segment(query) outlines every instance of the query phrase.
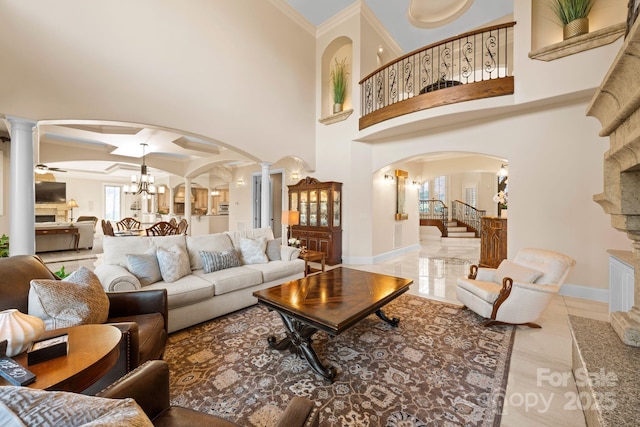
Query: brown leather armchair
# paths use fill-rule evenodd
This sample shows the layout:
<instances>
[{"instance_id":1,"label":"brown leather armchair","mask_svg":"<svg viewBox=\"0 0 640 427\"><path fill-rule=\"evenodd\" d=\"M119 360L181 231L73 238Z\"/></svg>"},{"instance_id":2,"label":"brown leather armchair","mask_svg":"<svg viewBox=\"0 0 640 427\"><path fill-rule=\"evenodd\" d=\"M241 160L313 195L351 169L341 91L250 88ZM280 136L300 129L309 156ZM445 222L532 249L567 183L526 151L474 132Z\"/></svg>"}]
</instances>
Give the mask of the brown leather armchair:
<instances>
[{"instance_id":1,"label":"brown leather armchair","mask_svg":"<svg viewBox=\"0 0 640 427\"><path fill-rule=\"evenodd\" d=\"M108 374L83 393L93 394L148 360L159 359L163 357L168 335L168 311L166 290L150 290L146 291L107 293L110 303L108 322L119 328L123 335L120 345L120 356L116 365ZM15 308L24 313L28 313L28 298L31 279L58 279L37 255L19 255L0 259L0 310Z\"/></svg>"},{"instance_id":2,"label":"brown leather armchair","mask_svg":"<svg viewBox=\"0 0 640 427\"><path fill-rule=\"evenodd\" d=\"M151 420L155 426L202 426L233 427L238 425L215 416L183 407L171 406L170 402L169 373L168 363L157 360L147 362L125 376L97 394L97 396L109 398L133 398ZM290 403L277 424L278 427L318 427L319 421L313 403L308 399L296 396Z\"/></svg>"}]
</instances>

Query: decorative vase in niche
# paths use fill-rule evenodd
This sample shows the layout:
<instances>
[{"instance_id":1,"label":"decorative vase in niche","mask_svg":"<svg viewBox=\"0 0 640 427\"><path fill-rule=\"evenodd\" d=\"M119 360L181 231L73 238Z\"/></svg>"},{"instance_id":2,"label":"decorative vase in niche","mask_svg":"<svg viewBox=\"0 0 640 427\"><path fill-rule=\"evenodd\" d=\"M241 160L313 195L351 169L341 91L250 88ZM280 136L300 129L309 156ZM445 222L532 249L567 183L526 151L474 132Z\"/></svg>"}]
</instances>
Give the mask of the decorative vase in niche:
<instances>
[{"instance_id":1,"label":"decorative vase in niche","mask_svg":"<svg viewBox=\"0 0 640 427\"><path fill-rule=\"evenodd\" d=\"M334 103L333 110L334 114L339 113L343 110L343 104L341 103Z\"/></svg>"},{"instance_id":2,"label":"decorative vase in niche","mask_svg":"<svg viewBox=\"0 0 640 427\"><path fill-rule=\"evenodd\" d=\"M563 28L563 39L565 40L580 35L589 33L589 23L588 18L579 18L581 19L576 19L566 24Z\"/></svg>"},{"instance_id":3,"label":"decorative vase in niche","mask_svg":"<svg viewBox=\"0 0 640 427\"><path fill-rule=\"evenodd\" d=\"M6 355L10 357L14 356L26 350L32 342L39 338L43 333L45 329L44 321L40 318L23 313L16 309L8 309L0 312L0 341L7 340L7 348Z\"/></svg>"},{"instance_id":4,"label":"decorative vase in niche","mask_svg":"<svg viewBox=\"0 0 640 427\"><path fill-rule=\"evenodd\" d=\"M502 210L501 208L500 217L503 218L507 218L507 216L508 210L503 208Z\"/></svg>"}]
</instances>

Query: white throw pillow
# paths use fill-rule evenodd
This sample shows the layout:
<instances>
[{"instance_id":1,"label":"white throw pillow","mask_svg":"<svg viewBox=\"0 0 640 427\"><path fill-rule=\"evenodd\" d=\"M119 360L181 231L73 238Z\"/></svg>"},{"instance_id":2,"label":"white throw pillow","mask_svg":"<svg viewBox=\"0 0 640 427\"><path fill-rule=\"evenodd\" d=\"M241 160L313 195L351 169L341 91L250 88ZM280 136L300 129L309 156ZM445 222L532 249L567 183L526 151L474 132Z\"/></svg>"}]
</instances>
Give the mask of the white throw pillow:
<instances>
[{"instance_id":1,"label":"white throw pillow","mask_svg":"<svg viewBox=\"0 0 640 427\"><path fill-rule=\"evenodd\" d=\"M502 284L504 278L507 277L511 278L514 282L529 283L534 283L536 279L542 276L542 272L519 265L505 259L501 263L495 273L495 283Z\"/></svg>"},{"instance_id":2,"label":"white throw pillow","mask_svg":"<svg viewBox=\"0 0 640 427\"><path fill-rule=\"evenodd\" d=\"M127 265L127 269L139 279L142 286L144 286L155 283L161 280L162 278L161 272L156 253L156 248L154 247L148 250L143 254L126 254Z\"/></svg>"},{"instance_id":3,"label":"white throw pillow","mask_svg":"<svg viewBox=\"0 0 640 427\"><path fill-rule=\"evenodd\" d=\"M167 250L160 247L157 250L157 258L162 278L165 282L170 283L174 282L183 277L191 273L189 258L185 249L177 245L174 245Z\"/></svg>"},{"instance_id":4,"label":"white throw pillow","mask_svg":"<svg viewBox=\"0 0 640 427\"><path fill-rule=\"evenodd\" d=\"M97 276L90 270L85 267L81 268L62 280L36 279L31 280L31 287L29 292L28 313L44 320L46 330L62 328L85 324L98 324L106 322L109 314L109 300Z\"/></svg>"},{"instance_id":5,"label":"white throw pillow","mask_svg":"<svg viewBox=\"0 0 640 427\"><path fill-rule=\"evenodd\" d=\"M261 264L266 263L269 261L265 252L267 244L267 237L259 237L254 240L246 238L240 238L240 252L243 265L244 264Z\"/></svg>"}]
</instances>

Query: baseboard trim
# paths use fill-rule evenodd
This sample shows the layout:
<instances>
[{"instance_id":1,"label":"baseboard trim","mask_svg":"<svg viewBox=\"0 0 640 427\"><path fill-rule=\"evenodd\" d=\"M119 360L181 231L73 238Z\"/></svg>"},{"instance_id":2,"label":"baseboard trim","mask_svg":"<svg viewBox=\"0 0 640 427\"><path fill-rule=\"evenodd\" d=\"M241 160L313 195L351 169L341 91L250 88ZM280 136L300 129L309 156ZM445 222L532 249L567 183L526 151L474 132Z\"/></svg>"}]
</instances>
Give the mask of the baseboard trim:
<instances>
[{"instance_id":1,"label":"baseboard trim","mask_svg":"<svg viewBox=\"0 0 640 427\"><path fill-rule=\"evenodd\" d=\"M420 244L415 244L406 247L395 249L391 251L381 254L373 256L361 257L343 257L342 264L345 265L356 265L360 264L365 265L375 264L393 257L398 256L402 254L407 252L416 251L420 249Z\"/></svg>"},{"instance_id":2,"label":"baseboard trim","mask_svg":"<svg viewBox=\"0 0 640 427\"><path fill-rule=\"evenodd\" d=\"M565 284L561 286L560 295L579 298L595 301L607 303L609 302L609 291L606 289L599 289L582 286L578 285L570 284Z\"/></svg>"}]
</instances>

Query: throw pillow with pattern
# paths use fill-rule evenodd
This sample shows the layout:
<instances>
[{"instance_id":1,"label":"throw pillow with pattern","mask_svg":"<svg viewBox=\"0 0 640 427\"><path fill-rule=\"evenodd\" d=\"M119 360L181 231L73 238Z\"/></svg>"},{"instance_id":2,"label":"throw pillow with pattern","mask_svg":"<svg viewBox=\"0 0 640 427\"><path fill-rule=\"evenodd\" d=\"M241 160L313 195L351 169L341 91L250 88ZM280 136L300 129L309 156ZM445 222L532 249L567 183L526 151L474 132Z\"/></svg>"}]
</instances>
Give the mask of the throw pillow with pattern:
<instances>
[{"instance_id":1,"label":"throw pillow with pattern","mask_svg":"<svg viewBox=\"0 0 640 427\"><path fill-rule=\"evenodd\" d=\"M81 267L63 280L37 279L32 279L29 294L28 313L44 320L46 330L62 328L85 324L97 324L106 322L109 312L109 300L97 276L90 270L85 267Z\"/></svg>"},{"instance_id":2,"label":"throw pillow with pattern","mask_svg":"<svg viewBox=\"0 0 640 427\"><path fill-rule=\"evenodd\" d=\"M235 249L231 248L222 252L200 251L200 255L202 259L203 266L205 274L229 268L241 266L240 260Z\"/></svg>"},{"instance_id":3,"label":"throw pillow with pattern","mask_svg":"<svg viewBox=\"0 0 640 427\"><path fill-rule=\"evenodd\" d=\"M177 245L173 245L168 250L160 247L157 250L157 258L162 278L165 282L170 283L174 282L183 277L191 273L189 257L185 249Z\"/></svg>"},{"instance_id":4,"label":"throw pillow with pattern","mask_svg":"<svg viewBox=\"0 0 640 427\"><path fill-rule=\"evenodd\" d=\"M246 238L240 238L240 248L241 260L243 264L260 264L267 263L269 260L266 255L267 237L259 237L254 240Z\"/></svg>"}]
</instances>

